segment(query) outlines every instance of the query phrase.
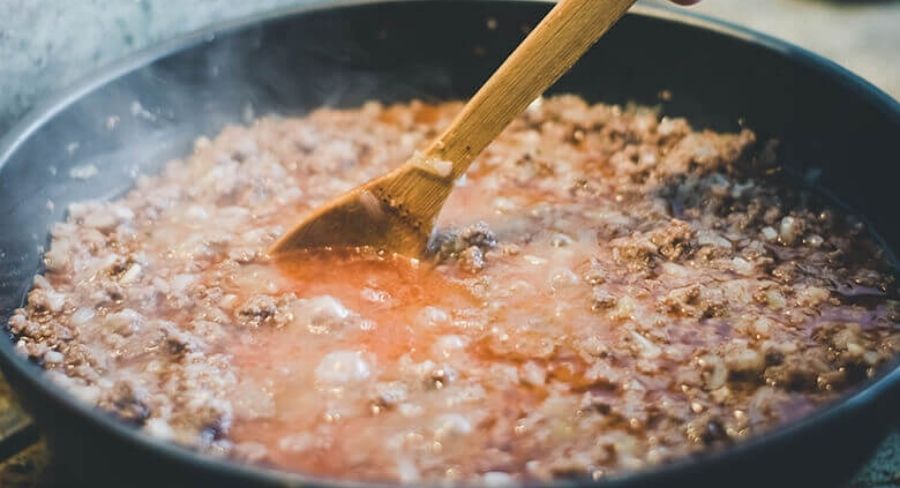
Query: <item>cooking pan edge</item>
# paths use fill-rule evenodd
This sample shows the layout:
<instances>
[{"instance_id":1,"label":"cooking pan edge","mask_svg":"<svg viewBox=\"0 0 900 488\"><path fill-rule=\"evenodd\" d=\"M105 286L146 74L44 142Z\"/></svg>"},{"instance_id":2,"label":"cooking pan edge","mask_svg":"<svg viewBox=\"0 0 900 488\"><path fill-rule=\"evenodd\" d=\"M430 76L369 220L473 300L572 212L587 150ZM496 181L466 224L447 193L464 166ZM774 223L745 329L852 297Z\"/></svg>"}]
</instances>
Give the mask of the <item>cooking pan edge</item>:
<instances>
[{"instance_id":1,"label":"cooking pan edge","mask_svg":"<svg viewBox=\"0 0 900 488\"><path fill-rule=\"evenodd\" d=\"M900 368L896 363L858 391L804 419L745 441L730 449L705 454L604 481L609 486L656 486L669 483L690 483L700 486L715 486L727 480L731 486L752 486L767 478L776 485L814 481L820 486L845 479L863 460L880 439L900 420ZM58 459L68 472L80 479L100 479L102 484L123 483L144 485L193 486L200 484L231 485L262 484L274 486L374 486L368 483L340 483L232 463L199 454L191 450L153 439L74 399L71 395L46 381L40 368L17 353L11 341L0 340L0 367L44 431L49 444L63 454ZM316 1L211 27L146 50L101 71L34 110L0 141L0 175L18 150L55 118L86 96L124 76L174 54L270 21L323 10L330 11L377 3L369 0L346 0L334 2ZM770 37L704 17L663 8L636 6L633 15L704 29L772 51L836 83L886 119L900 136L900 105L893 98L833 62ZM835 460L826 459L818 471L809 471L817 464L811 460L793 463L797 448L816 451L816 445L846 441L854 452L843 452L845 467L827 466ZM503 5L514 8L513 4L546 6L546 1L502 1L477 3ZM764 458L774 472L767 477L752 475ZM97 450L110 462L105 473L97 473ZM559 481L550 486L580 485L573 481ZM387 3L398 5L441 2L405 2L401 0ZM792 463L802 467L791 472Z\"/></svg>"}]
</instances>

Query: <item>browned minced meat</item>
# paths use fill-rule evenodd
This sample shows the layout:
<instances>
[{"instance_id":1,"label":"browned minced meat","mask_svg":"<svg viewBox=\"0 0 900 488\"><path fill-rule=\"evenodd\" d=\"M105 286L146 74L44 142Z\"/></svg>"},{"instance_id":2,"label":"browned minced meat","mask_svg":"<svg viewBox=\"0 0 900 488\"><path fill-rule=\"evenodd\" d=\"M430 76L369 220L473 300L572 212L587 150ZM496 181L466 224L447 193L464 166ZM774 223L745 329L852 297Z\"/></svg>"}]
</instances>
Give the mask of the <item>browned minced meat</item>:
<instances>
[{"instance_id":1,"label":"browned minced meat","mask_svg":"<svg viewBox=\"0 0 900 488\"><path fill-rule=\"evenodd\" d=\"M751 131L729 134L693 130L684 119L661 118L651 110L589 104L564 95L534 103L478 159L444 210L429 260L379 268L321 265L291 278L266 258L263 250L308 210L404 161L449 122L461 104L368 104L357 110L322 109L298 119L264 118L247 127L230 127L213 140L201 138L189 158L171 162L160 176L141 177L135 189L117 201L72 204L68 219L53 228L46 275L36 277L26 305L9 322L20 351L44 366L50 378L78 396L153 434L212 453L333 477L401 481L466 480L500 484L519 480L606 476L734 442L805 414L873 374L900 349L900 306L891 270L862 225L779 180L774 145L757 141Z\"/></svg>"}]
</instances>

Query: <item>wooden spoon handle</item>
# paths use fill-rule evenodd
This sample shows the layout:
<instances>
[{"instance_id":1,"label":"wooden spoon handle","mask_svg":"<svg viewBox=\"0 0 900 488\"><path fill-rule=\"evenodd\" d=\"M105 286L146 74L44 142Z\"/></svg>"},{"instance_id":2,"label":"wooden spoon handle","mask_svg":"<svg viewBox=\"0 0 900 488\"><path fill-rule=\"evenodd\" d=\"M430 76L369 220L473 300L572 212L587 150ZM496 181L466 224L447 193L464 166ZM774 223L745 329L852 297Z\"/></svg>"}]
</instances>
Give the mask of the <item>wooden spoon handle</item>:
<instances>
[{"instance_id":1,"label":"wooden spoon handle","mask_svg":"<svg viewBox=\"0 0 900 488\"><path fill-rule=\"evenodd\" d=\"M618 20L636 0L561 0L466 105L448 129L422 154L417 154L393 171L348 192L315 211L273 245L270 252L275 254L301 248L333 246L365 246L417 257L425 251L439 212L453 188L454 180L463 174L477 155L520 113L576 62L590 46Z\"/></svg>"},{"instance_id":2,"label":"wooden spoon handle","mask_svg":"<svg viewBox=\"0 0 900 488\"><path fill-rule=\"evenodd\" d=\"M453 179L461 176L475 158L507 125L515 117L557 80L625 13L636 0L561 0L472 98L450 126L425 152L426 157L449 161L453 164L452 173Z\"/></svg>"}]
</instances>

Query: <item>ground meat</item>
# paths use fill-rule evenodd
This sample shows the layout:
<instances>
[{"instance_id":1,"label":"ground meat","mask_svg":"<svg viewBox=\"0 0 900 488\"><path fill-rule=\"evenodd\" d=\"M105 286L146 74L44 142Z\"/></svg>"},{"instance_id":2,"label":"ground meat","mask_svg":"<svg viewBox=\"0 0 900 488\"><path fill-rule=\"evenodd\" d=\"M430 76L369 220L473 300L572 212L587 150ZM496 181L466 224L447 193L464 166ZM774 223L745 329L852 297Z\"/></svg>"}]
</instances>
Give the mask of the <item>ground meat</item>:
<instances>
[{"instance_id":1,"label":"ground meat","mask_svg":"<svg viewBox=\"0 0 900 488\"><path fill-rule=\"evenodd\" d=\"M497 243L493 232L485 222L481 221L460 229L441 229L434 237L430 245L431 251L439 261L446 261L454 258L471 248L477 248L483 253L495 247Z\"/></svg>"},{"instance_id":2,"label":"ground meat","mask_svg":"<svg viewBox=\"0 0 900 488\"><path fill-rule=\"evenodd\" d=\"M538 100L480 155L443 210L428 254L417 260L360 251L314 253L274 263L264 250L306 212L409 158L452 120L462 104L368 104L353 110L320 109L302 118L263 118L246 127L230 126L214 139L199 138L191 155L168 164L159 176L141 176L132 192L113 202L84 201L70 206L68 219L54 226L44 276L36 276L26 304L8 322L18 350L43 366L51 381L152 435L213 453L325 477L411 483L463 481L490 484L562 478L599 478L728 445L803 416L874 374L900 351L900 300L891 266L859 220L842 214L779 175L775 143L758 141L750 130L729 134L693 130L687 120L663 117L648 109L591 104L571 95Z\"/></svg>"},{"instance_id":3,"label":"ground meat","mask_svg":"<svg viewBox=\"0 0 900 488\"><path fill-rule=\"evenodd\" d=\"M106 409L114 412L121 418L130 423L141 425L145 422L149 415L150 409L147 403L147 392L132 383L125 381L117 381L108 392L99 402L99 406Z\"/></svg>"},{"instance_id":4,"label":"ground meat","mask_svg":"<svg viewBox=\"0 0 900 488\"><path fill-rule=\"evenodd\" d=\"M674 261L688 257L693 249L692 240L694 236L694 232L686 222L678 220L672 220L669 224L653 231L650 235L650 240L657 248L658 253L668 260Z\"/></svg>"},{"instance_id":5,"label":"ground meat","mask_svg":"<svg viewBox=\"0 0 900 488\"><path fill-rule=\"evenodd\" d=\"M275 317L278 312L278 307L276 301L273 297L266 295L257 295L252 297L239 307L236 311L239 322L252 326L258 326L264 323L269 322Z\"/></svg>"}]
</instances>

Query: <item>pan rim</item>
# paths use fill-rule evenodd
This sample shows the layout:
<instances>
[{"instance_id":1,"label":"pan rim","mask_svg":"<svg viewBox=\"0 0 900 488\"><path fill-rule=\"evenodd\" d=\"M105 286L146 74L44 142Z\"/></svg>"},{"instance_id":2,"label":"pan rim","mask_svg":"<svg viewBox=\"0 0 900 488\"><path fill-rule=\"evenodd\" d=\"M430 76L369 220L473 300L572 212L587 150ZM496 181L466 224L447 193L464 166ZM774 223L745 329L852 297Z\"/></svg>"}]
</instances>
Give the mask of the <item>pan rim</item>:
<instances>
[{"instance_id":1,"label":"pan rim","mask_svg":"<svg viewBox=\"0 0 900 488\"><path fill-rule=\"evenodd\" d=\"M118 420L98 408L81 401L62 388L48 381L41 367L31 362L16 350L7 329L8 339L0 339L0 363L5 371L11 371L70 414L140 449L152 450L169 461L219 473L236 479L261 481L287 486L312 485L326 487L365 487L398 485L320 478L219 458L173 443L155 438ZM301 5L294 5L215 24L138 51L95 72L31 110L0 139L0 173L15 153L29 138L54 117L86 95L115 80L165 57L225 35L281 18L326 10L335 10L379 3L410 4L426 0L310 0ZM671 462L613 476L596 484L603 485L660 480L691 467L717 464L744 453L752 452L774 442L827 425L849 413L877 402L892 390L900 388L900 365L896 361L880 374L834 402L793 423L786 424L739 442L733 446L679 458ZM835 62L789 43L749 29L703 15L661 6L638 5L632 8L630 14L685 25L749 43L773 52L793 63L799 63L841 84L890 118L900 128L900 103L885 92ZM576 486L585 482L561 480L537 486ZM552 3L548 0L489 0L498 3Z\"/></svg>"}]
</instances>

